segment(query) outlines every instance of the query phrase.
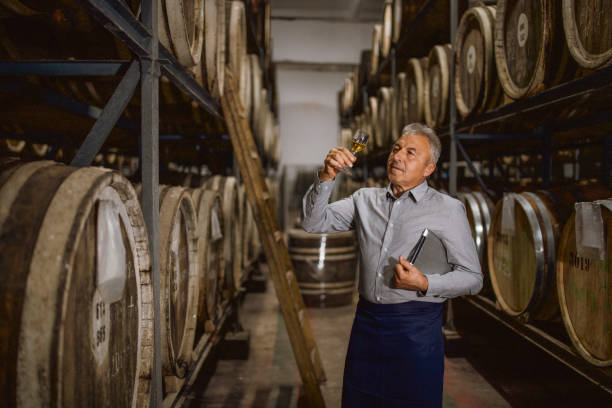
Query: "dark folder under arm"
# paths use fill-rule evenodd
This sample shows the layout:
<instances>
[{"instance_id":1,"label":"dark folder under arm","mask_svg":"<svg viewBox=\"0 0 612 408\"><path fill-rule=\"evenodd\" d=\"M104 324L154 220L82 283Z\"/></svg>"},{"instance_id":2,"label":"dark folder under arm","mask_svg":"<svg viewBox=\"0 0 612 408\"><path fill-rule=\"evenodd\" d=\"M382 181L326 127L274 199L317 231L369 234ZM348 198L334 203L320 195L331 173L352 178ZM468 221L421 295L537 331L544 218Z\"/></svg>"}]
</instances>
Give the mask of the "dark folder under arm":
<instances>
[{"instance_id":1,"label":"dark folder under arm","mask_svg":"<svg viewBox=\"0 0 612 408\"><path fill-rule=\"evenodd\" d=\"M407 259L421 271L424 275L437 274L444 274L452 270L451 265L448 263L446 250L441 240L430 230L426 229L417 243L412 249Z\"/></svg>"}]
</instances>

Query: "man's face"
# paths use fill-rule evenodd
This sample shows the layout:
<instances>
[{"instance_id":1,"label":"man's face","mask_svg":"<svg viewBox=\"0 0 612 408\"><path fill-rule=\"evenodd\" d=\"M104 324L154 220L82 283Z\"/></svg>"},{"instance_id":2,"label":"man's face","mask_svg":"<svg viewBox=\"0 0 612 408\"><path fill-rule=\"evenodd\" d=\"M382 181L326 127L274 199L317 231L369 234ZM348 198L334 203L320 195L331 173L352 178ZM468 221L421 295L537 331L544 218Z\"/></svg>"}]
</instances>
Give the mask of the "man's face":
<instances>
[{"instance_id":1,"label":"man's face","mask_svg":"<svg viewBox=\"0 0 612 408\"><path fill-rule=\"evenodd\" d=\"M435 169L435 164L431 162L430 146L428 138L426 136L415 134L405 134L393 146L387 162L387 172L390 183L400 186L404 189L409 189L414 187L423 182L425 178L431 174Z\"/></svg>"}]
</instances>

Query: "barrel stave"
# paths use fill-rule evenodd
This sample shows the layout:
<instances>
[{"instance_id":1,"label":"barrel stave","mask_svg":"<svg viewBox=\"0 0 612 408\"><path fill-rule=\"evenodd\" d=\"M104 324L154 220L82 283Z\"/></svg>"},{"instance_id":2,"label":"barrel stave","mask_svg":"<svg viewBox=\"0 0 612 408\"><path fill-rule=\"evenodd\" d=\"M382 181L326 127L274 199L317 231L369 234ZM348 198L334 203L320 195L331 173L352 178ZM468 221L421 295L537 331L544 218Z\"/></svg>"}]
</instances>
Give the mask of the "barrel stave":
<instances>
[{"instance_id":1,"label":"barrel stave","mask_svg":"<svg viewBox=\"0 0 612 408\"><path fill-rule=\"evenodd\" d=\"M152 325L151 294L147 238L134 190L127 180L106 170L91 168L78 169L46 162L34 162L19 166L2 187L0 198L7 206L11 217L0 217L0 228L4 237L10 231L12 239L0 239L0 247L8 250L7 245L15 247L2 258L1 274L13 275L15 285L0 286L1 314L2 335L10 334L15 340L1 350L15 357L2 356L2 360L10 363L0 373L3 401L7 406L22 405L45 405L129 406L149 404L148 393L151 369ZM114 243L124 249L125 280L120 297L110 300L106 291L97 286L100 260L109 257L98 233L100 220L105 221L109 213L99 213L102 200L111 202L116 211L119 237L115 235ZM19 300L6 309L6 300Z\"/></svg>"},{"instance_id":2,"label":"barrel stave","mask_svg":"<svg viewBox=\"0 0 612 408\"><path fill-rule=\"evenodd\" d=\"M291 229L289 233L289 251L294 268L299 287L306 305L312 307L332 307L346 305L351 303L354 295L357 263L357 258L354 234L353 232L335 234L307 234L301 230Z\"/></svg>"},{"instance_id":3,"label":"barrel stave","mask_svg":"<svg viewBox=\"0 0 612 408\"><path fill-rule=\"evenodd\" d=\"M559 254L557 260L557 289L562 317L569 336L578 353L586 360L592 364L603 367L612 366L612 292L609 285L612 280L612 267L609 260L612 252L612 240L609 235L612 230L612 200L600 200L600 205L604 230L604 238L605 246L603 259L596 259L591 256L578 253L576 243L576 216L574 212L563 229L559 245Z\"/></svg>"}]
</instances>

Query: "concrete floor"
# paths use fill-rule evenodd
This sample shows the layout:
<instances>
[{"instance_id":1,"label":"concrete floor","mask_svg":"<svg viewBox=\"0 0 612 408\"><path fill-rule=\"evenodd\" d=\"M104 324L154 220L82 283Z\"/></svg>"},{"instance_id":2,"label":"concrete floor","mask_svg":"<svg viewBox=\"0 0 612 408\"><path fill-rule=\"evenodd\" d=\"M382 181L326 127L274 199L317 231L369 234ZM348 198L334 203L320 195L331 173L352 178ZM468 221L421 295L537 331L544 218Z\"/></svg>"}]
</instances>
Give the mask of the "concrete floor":
<instances>
[{"instance_id":1,"label":"concrete floor","mask_svg":"<svg viewBox=\"0 0 612 408\"><path fill-rule=\"evenodd\" d=\"M275 408L296 407L301 390L301 383L273 286L269 281L267 293L248 293L242 306L241 322L251 333L250 356L248 360L219 360L213 375L205 389L195 388L187 397L187 407L232 407ZM345 307L322 309L308 309L316 339L328 379L321 388L327 407L340 407L344 362L355 305ZM462 357L445 360L445 374L444 407L478 407L499 408L511 406Z\"/></svg>"}]
</instances>

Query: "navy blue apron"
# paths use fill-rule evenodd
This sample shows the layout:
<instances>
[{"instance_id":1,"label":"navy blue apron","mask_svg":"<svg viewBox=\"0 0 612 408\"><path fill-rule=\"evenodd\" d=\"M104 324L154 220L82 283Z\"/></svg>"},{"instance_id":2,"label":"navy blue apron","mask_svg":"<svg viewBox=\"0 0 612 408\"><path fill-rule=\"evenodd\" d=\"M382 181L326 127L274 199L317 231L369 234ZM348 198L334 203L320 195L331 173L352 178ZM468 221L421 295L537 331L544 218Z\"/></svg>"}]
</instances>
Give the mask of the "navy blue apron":
<instances>
[{"instance_id":1,"label":"navy blue apron","mask_svg":"<svg viewBox=\"0 0 612 408\"><path fill-rule=\"evenodd\" d=\"M352 328L345 364L342 399L342 408L388 408L392 407L411 408L442 408L442 396L444 365L444 346L441 328L443 304L437 303L413 301L396 304L375 304L360 298Z\"/></svg>"}]
</instances>

